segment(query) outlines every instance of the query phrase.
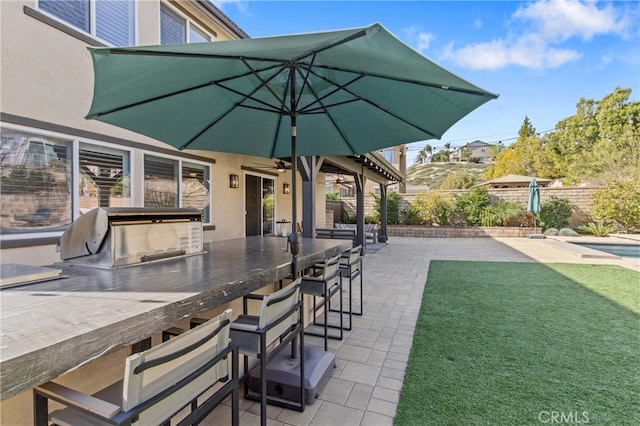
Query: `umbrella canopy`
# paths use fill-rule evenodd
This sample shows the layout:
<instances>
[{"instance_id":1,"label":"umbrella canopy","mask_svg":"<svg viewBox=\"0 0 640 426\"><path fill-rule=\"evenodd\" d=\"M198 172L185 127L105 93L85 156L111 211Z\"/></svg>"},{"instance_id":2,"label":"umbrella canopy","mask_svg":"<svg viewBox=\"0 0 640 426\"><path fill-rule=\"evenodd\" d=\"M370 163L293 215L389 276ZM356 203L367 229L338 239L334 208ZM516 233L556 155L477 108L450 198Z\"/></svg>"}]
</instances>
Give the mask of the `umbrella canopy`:
<instances>
[{"instance_id":1,"label":"umbrella canopy","mask_svg":"<svg viewBox=\"0 0 640 426\"><path fill-rule=\"evenodd\" d=\"M401 42L378 23L367 27L319 33L193 44L112 48L90 48L95 73L93 101L86 118L99 120L149 136L178 148L228 152L272 158L292 157L292 184L293 221L296 225L296 156L301 155L355 155L405 143L440 137L449 127L476 108L497 96L481 89L447 71ZM298 239L294 231L290 238Z\"/></svg>"},{"instance_id":2,"label":"umbrella canopy","mask_svg":"<svg viewBox=\"0 0 640 426\"><path fill-rule=\"evenodd\" d=\"M291 156L291 118L297 118L297 154L302 155L355 155L409 142L438 138L456 122L476 108L497 96L481 89L443 69L397 39L378 23L364 28L319 33L190 44L117 48L90 48L95 72L94 97L87 118L99 120L146 135L181 149L200 149L260 156L270 158Z\"/></svg>"},{"instance_id":3,"label":"umbrella canopy","mask_svg":"<svg viewBox=\"0 0 640 426\"><path fill-rule=\"evenodd\" d=\"M540 191L535 178L530 181L529 187L528 198L527 211L532 212L530 213L536 214L540 212Z\"/></svg>"}]
</instances>

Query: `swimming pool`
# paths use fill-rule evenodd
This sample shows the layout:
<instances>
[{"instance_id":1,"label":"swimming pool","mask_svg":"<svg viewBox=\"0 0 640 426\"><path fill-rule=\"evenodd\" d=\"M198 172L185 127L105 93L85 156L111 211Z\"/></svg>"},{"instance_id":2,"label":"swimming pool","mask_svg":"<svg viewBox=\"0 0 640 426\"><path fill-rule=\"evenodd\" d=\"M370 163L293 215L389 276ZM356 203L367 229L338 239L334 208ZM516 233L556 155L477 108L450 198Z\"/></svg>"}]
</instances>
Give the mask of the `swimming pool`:
<instances>
[{"instance_id":1,"label":"swimming pool","mask_svg":"<svg viewBox=\"0 0 640 426\"><path fill-rule=\"evenodd\" d=\"M640 258L640 244L617 244L599 243L595 243L571 242L574 244L622 257Z\"/></svg>"}]
</instances>

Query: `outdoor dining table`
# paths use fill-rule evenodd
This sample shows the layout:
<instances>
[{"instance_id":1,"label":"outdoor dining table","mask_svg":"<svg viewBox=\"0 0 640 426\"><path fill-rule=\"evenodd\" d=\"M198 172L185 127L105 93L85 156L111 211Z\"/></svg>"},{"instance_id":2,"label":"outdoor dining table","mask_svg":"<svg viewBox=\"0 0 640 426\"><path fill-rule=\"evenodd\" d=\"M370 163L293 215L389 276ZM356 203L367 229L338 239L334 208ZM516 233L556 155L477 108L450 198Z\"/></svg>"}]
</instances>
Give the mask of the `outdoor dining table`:
<instances>
[{"instance_id":1,"label":"outdoor dining table","mask_svg":"<svg viewBox=\"0 0 640 426\"><path fill-rule=\"evenodd\" d=\"M117 350L134 344L190 318L223 305L267 285L290 276L292 259L284 238L258 236L206 243L204 253L163 261L115 269L95 269L84 266L50 265L61 270L65 278L3 289L0 293L1 310L0 317L0 378L1 400L7 399ZM302 239L300 252L297 257L297 268L301 270L350 248L353 243L349 240Z\"/></svg>"}]
</instances>

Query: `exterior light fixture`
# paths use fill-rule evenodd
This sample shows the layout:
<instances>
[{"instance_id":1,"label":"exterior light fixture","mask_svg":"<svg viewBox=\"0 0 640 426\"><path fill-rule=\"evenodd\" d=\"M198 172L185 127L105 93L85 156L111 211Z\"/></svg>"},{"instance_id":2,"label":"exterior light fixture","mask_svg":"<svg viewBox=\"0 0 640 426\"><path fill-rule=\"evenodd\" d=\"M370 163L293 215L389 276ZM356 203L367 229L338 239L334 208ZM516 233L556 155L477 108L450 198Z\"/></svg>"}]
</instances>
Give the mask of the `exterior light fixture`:
<instances>
[{"instance_id":1,"label":"exterior light fixture","mask_svg":"<svg viewBox=\"0 0 640 426\"><path fill-rule=\"evenodd\" d=\"M283 183L283 193L286 194L290 194L290 184L288 183Z\"/></svg>"},{"instance_id":2,"label":"exterior light fixture","mask_svg":"<svg viewBox=\"0 0 640 426\"><path fill-rule=\"evenodd\" d=\"M230 188L239 188L239 176L236 174L230 174Z\"/></svg>"}]
</instances>

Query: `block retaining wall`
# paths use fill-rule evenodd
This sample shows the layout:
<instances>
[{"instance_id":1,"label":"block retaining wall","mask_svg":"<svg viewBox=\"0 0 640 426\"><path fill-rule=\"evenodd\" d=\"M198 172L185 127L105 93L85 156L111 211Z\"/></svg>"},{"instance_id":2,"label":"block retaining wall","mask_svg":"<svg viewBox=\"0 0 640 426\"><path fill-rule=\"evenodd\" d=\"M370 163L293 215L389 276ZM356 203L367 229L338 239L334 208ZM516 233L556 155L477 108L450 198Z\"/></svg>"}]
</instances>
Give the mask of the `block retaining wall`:
<instances>
[{"instance_id":1,"label":"block retaining wall","mask_svg":"<svg viewBox=\"0 0 640 426\"><path fill-rule=\"evenodd\" d=\"M578 188L571 187L567 188L540 188L541 204L546 203L553 197L569 200L573 207L573 213L569 220L570 227L576 227L594 220L589 213L593 203L592 199L594 194L599 188L589 187L582 187ZM512 202L519 204L526 208L528 200L528 188L502 188L498 189L488 189L489 195L493 202L499 201ZM344 208L350 216L354 216L356 209L356 202L355 197L342 198ZM365 215L373 214L375 210L375 202L374 197L370 194L365 194ZM406 209L411 201L412 203L417 194L401 194L402 200L400 206L400 210ZM453 195L462 194L467 190L436 190L436 192Z\"/></svg>"},{"instance_id":2,"label":"block retaining wall","mask_svg":"<svg viewBox=\"0 0 640 426\"><path fill-rule=\"evenodd\" d=\"M499 237L526 237L530 234L534 233L535 229L531 227L448 227L426 226L392 225L387 226L387 235L390 237L394 236L403 237L440 238L466 238Z\"/></svg>"}]
</instances>

